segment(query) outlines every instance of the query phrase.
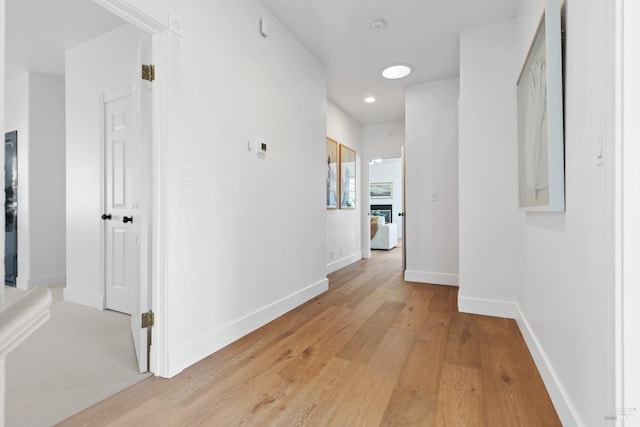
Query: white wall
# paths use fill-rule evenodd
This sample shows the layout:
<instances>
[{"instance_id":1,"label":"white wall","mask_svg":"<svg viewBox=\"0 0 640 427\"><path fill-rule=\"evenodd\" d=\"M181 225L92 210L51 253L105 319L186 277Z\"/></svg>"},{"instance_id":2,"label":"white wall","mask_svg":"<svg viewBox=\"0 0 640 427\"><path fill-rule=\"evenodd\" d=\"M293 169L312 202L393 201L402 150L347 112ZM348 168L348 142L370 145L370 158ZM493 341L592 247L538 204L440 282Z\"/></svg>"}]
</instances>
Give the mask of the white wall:
<instances>
[{"instance_id":1,"label":"white wall","mask_svg":"<svg viewBox=\"0 0 640 427\"><path fill-rule=\"evenodd\" d=\"M370 205L388 204L392 204L392 223L396 225L398 236L402 237L402 217L398 216L398 213L402 212L402 158L386 158L379 163L369 164L369 171L370 183L377 182L391 182L393 186L392 198L370 198Z\"/></svg>"},{"instance_id":2,"label":"white wall","mask_svg":"<svg viewBox=\"0 0 640 427\"><path fill-rule=\"evenodd\" d=\"M605 183L606 166L598 165L596 149L599 137L609 141L607 117L611 102L606 90L613 75L607 67L606 42L609 28L607 3L599 0L567 2L566 15L567 32L565 74L565 160L566 214L525 214L523 227L524 239L523 285L518 298L523 317L526 321L559 385L565 392L567 403L577 424L595 426L611 424L603 418L607 410L608 376L607 360L612 350L606 343L610 330L610 277L607 273L607 218L606 213L607 189ZM522 64L543 8L542 0L522 1L518 14L518 23L516 64ZM570 426L569 415L565 413L564 424Z\"/></svg>"},{"instance_id":3,"label":"white wall","mask_svg":"<svg viewBox=\"0 0 640 427\"><path fill-rule=\"evenodd\" d=\"M405 219L406 237L405 247L407 252L405 280L450 285L458 285L458 90L459 82L458 77L444 80L410 86L406 90L406 140L405 144L406 166L406 215Z\"/></svg>"},{"instance_id":4,"label":"white wall","mask_svg":"<svg viewBox=\"0 0 640 427\"><path fill-rule=\"evenodd\" d=\"M64 250L65 244L65 141L64 80L63 76L31 72L26 72L7 80L7 96L5 100L7 107L6 122L8 130L18 130L18 274L17 287L24 289L30 289L36 286L47 286L64 284L66 267Z\"/></svg>"},{"instance_id":5,"label":"white wall","mask_svg":"<svg viewBox=\"0 0 640 427\"><path fill-rule=\"evenodd\" d=\"M180 186L178 199L167 202L178 207L177 257L169 259L168 269L176 272L177 281L168 283L168 316L169 376L327 289L325 252L326 232L325 190L327 110L325 69L258 2L154 0L181 21L183 32L180 60L181 78L181 133L178 146L179 157L171 160L169 176L179 176L179 167L191 169L193 186ZM247 150L247 141L262 138L268 143L268 155L263 159ZM257 23L261 17L271 18L271 32L268 38L260 36Z\"/></svg>"},{"instance_id":6,"label":"white wall","mask_svg":"<svg viewBox=\"0 0 640 427\"><path fill-rule=\"evenodd\" d=\"M401 151L405 141L405 125L404 121L396 121L363 126L363 142L364 160L368 161L372 159L381 158L398 158L402 155Z\"/></svg>"},{"instance_id":7,"label":"white wall","mask_svg":"<svg viewBox=\"0 0 640 427\"><path fill-rule=\"evenodd\" d=\"M362 154L363 150L362 137L362 128L358 123L332 102L328 100L326 121L327 135L340 143L350 147L356 151L357 194L356 199L356 209L350 210L335 209L327 210L327 235L326 252L327 274L335 271L361 259L362 255L362 229L361 222L362 212L366 210L367 203L363 188L368 188L363 170Z\"/></svg>"},{"instance_id":8,"label":"white wall","mask_svg":"<svg viewBox=\"0 0 640 427\"><path fill-rule=\"evenodd\" d=\"M600 166L596 157L598 139L610 140L613 136L609 121L613 98L607 92L614 74L610 72L606 44L613 27L608 2L589 0L566 3L565 115L566 213L519 213L517 200L515 84L544 7L544 0L522 0L515 25L510 21L463 32L461 41L460 187L461 310L515 316L564 425L606 426L605 414L611 410L612 380L611 365L613 346L609 345L612 334L612 271L606 269L609 261L607 231L613 229L607 206L607 194L612 191L612 184L606 180L606 170L614 165L610 157Z\"/></svg>"},{"instance_id":9,"label":"white wall","mask_svg":"<svg viewBox=\"0 0 640 427\"><path fill-rule=\"evenodd\" d=\"M179 19L183 33L180 43L180 136L169 141L169 151L177 154L170 159L168 177L180 177L185 169L191 174L191 183L169 193L166 204L176 209L171 225L172 256L162 268L172 273L166 291L166 338L168 357L159 374L172 377L183 369L327 289L325 254L326 230L325 192L326 80L324 68L257 2L217 1L156 1L151 2ZM68 277L79 287L83 277L93 288L73 290L64 294L91 304L100 293L99 256L99 192L87 200L71 199L67 206L76 226L69 229L69 258L84 259L85 264ZM91 69L99 64L100 57L111 61L129 51L126 44L115 52L114 44L105 39L72 50L67 54L69 103L84 105L97 118L97 92L122 89L121 85L104 84L108 76L95 76ZM75 178L87 188L96 188L99 177L99 151L89 127L69 124L69 169L75 167ZM247 150L248 141L265 140L269 149L264 159ZM268 38L260 36L256 23L264 16L271 18L271 32ZM103 84L99 91L82 77L82 73ZM96 101L92 107L86 93ZM113 73L108 63L103 71ZM93 90L79 90L83 84ZM157 73L172 71L159 68Z\"/></svg>"},{"instance_id":10,"label":"white wall","mask_svg":"<svg viewBox=\"0 0 640 427\"><path fill-rule=\"evenodd\" d=\"M29 288L36 286L60 285L65 283L66 275L66 253L62 248L66 247L65 228L66 220L65 215L66 199L65 176L65 84L63 76L39 73L30 73L30 125L29 148L29 202L30 230L29 255L31 259L30 266Z\"/></svg>"},{"instance_id":11,"label":"white wall","mask_svg":"<svg viewBox=\"0 0 640 427\"><path fill-rule=\"evenodd\" d=\"M100 110L100 97L104 94L131 89L134 72L134 65L138 47L138 30L128 24L117 28L95 39L67 51L66 56L66 117L67 135L66 152L67 174L66 178L67 200L67 285L64 294L66 300L91 306L100 309L104 307L103 297L104 291L101 252L102 206L100 137L101 133Z\"/></svg>"},{"instance_id":12,"label":"white wall","mask_svg":"<svg viewBox=\"0 0 640 427\"><path fill-rule=\"evenodd\" d=\"M516 299L518 286L521 281L523 252L522 245L521 217L518 208L518 186L517 143L516 97L514 74L518 68L514 61L516 28L514 20L463 31L461 36L460 87L459 181L460 273L459 307L463 311L515 317L513 303Z\"/></svg>"},{"instance_id":13,"label":"white wall","mask_svg":"<svg viewBox=\"0 0 640 427\"><path fill-rule=\"evenodd\" d=\"M29 73L25 72L8 79L5 83L6 96L2 103L5 108L5 113L4 120L5 126L4 130L7 132L17 130L19 137L23 135L28 142L29 122Z\"/></svg>"}]
</instances>

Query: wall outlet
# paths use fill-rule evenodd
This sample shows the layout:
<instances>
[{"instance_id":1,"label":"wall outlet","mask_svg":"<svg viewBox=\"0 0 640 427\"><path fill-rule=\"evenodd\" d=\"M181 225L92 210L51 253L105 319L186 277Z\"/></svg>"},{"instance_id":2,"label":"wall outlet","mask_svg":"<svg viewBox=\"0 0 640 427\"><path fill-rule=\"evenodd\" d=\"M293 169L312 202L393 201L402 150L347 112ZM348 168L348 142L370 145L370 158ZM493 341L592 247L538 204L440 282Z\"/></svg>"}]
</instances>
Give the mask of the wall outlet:
<instances>
[{"instance_id":1,"label":"wall outlet","mask_svg":"<svg viewBox=\"0 0 640 427\"><path fill-rule=\"evenodd\" d=\"M342 247L339 251L340 256L342 257L343 255L343 251Z\"/></svg>"},{"instance_id":2,"label":"wall outlet","mask_svg":"<svg viewBox=\"0 0 640 427\"><path fill-rule=\"evenodd\" d=\"M329 259L332 260L334 259L334 251L329 251Z\"/></svg>"}]
</instances>

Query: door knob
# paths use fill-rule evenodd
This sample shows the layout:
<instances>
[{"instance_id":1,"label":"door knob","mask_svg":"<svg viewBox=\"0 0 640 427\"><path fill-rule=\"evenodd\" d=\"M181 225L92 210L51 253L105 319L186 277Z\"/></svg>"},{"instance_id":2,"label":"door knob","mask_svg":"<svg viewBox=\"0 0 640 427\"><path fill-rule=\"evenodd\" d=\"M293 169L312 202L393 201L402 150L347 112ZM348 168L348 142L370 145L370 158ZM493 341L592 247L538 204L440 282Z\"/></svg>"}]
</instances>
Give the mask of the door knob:
<instances>
[{"instance_id":1,"label":"door knob","mask_svg":"<svg viewBox=\"0 0 640 427\"><path fill-rule=\"evenodd\" d=\"M401 212L397 214L399 215L397 216L403 217L406 215L402 212Z\"/></svg>"},{"instance_id":2,"label":"door knob","mask_svg":"<svg viewBox=\"0 0 640 427\"><path fill-rule=\"evenodd\" d=\"M110 214L104 214L101 216L102 220L110 220L112 219L112 215Z\"/></svg>"},{"instance_id":3,"label":"door knob","mask_svg":"<svg viewBox=\"0 0 640 427\"><path fill-rule=\"evenodd\" d=\"M133 217L131 216L132 217L123 216L123 223L133 222Z\"/></svg>"}]
</instances>

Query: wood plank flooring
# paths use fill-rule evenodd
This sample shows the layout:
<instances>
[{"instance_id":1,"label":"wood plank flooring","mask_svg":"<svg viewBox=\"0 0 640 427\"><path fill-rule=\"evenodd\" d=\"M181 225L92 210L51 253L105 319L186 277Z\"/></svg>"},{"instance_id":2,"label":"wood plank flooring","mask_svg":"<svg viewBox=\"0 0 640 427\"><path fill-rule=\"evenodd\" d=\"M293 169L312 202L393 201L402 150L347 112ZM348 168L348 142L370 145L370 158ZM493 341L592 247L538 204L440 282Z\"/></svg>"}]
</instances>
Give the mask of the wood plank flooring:
<instances>
[{"instance_id":1,"label":"wood plank flooring","mask_svg":"<svg viewBox=\"0 0 640 427\"><path fill-rule=\"evenodd\" d=\"M404 282L400 269L401 248L390 251L374 251L373 256L330 275L330 290L216 353L169 380L152 377L64 421L60 426L347 426L562 426L514 320L457 313L457 288Z\"/></svg>"}]
</instances>

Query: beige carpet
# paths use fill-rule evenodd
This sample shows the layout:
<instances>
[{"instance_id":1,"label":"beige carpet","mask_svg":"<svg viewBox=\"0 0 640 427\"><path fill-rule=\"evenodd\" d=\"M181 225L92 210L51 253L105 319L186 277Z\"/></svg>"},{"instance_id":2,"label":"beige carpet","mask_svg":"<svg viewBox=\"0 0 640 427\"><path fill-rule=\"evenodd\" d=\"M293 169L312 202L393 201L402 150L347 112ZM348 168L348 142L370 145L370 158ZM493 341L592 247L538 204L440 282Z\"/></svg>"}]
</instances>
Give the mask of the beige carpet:
<instances>
[{"instance_id":1,"label":"beige carpet","mask_svg":"<svg viewBox=\"0 0 640 427\"><path fill-rule=\"evenodd\" d=\"M101 311L68 302L62 301L62 288L52 288L53 300L50 319L44 325L8 356L6 363L6 374L5 427L23 427L50 426L112 395L145 378L149 374L139 374L131 337L129 316L111 311ZM18 300L24 291L5 287L5 307Z\"/></svg>"}]
</instances>

